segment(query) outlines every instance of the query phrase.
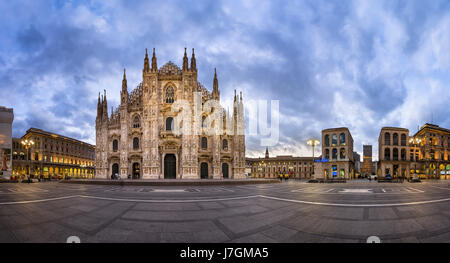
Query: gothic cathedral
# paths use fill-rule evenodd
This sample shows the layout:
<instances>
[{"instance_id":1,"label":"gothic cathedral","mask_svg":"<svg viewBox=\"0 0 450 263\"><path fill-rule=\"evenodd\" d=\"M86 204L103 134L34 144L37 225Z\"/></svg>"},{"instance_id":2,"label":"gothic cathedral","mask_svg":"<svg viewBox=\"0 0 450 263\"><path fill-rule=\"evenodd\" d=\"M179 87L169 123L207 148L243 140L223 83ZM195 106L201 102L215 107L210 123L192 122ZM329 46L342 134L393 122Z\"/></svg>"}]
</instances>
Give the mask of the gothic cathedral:
<instances>
[{"instance_id":1,"label":"gothic cathedral","mask_svg":"<svg viewBox=\"0 0 450 263\"><path fill-rule=\"evenodd\" d=\"M197 81L197 71L195 54L193 48L190 63L185 50L182 69L170 61L158 69L155 48L150 62L146 49L142 82L129 94L125 70L123 76L120 106L108 114L106 91L98 100L96 123L96 178L110 179L113 175L120 178L147 179L234 179L245 178L245 125L242 92L238 97L235 90L233 112L225 111L220 105L220 95L216 70L214 74L213 89L211 93ZM207 101L215 101L215 104Z\"/></svg>"}]
</instances>

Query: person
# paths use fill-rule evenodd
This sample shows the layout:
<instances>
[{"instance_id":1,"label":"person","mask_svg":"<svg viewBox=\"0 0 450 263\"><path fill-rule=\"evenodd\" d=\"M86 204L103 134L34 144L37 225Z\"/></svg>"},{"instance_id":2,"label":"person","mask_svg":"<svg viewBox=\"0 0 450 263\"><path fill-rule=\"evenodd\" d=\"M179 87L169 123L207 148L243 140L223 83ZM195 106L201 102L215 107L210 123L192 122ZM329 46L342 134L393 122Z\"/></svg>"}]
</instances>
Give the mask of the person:
<instances>
[{"instance_id":1,"label":"person","mask_svg":"<svg viewBox=\"0 0 450 263\"><path fill-rule=\"evenodd\" d=\"M281 182L283 179L283 178L282 174L279 174L279 178Z\"/></svg>"}]
</instances>

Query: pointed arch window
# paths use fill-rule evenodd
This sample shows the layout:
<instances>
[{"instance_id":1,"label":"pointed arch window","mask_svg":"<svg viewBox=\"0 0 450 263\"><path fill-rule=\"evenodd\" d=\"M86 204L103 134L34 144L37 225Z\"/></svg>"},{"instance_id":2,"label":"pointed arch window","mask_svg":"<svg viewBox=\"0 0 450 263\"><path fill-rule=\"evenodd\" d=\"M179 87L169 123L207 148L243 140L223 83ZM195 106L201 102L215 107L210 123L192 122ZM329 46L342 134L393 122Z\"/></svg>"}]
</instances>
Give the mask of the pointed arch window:
<instances>
[{"instance_id":1,"label":"pointed arch window","mask_svg":"<svg viewBox=\"0 0 450 263\"><path fill-rule=\"evenodd\" d=\"M140 120L139 116L136 115L134 118L133 123L133 128L140 128L141 124L140 126Z\"/></svg>"},{"instance_id":2,"label":"pointed arch window","mask_svg":"<svg viewBox=\"0 0 450 263\"><path fill-rule=\"evenodd\" d=\"M228 141L225 139L223 139L222 146L223 150L227 151L228 149Z\"/></svg>"},{"instance_id":3,"label":"pointed arch window","mask_svg":"<svg viewBox=\"0 0 450 263\"><path fill-rule=\"evenodd\" d=\"M206 137L202 137L201 140L201 145L202 149L207 149L207 138Z\"/></svg>"},{"instance_id":4,"label":"pointed arch window","mask_svg":"<svg viewBox=\"0 0 450 263\"><path fill-rule=\"evenodd\" d=\"M165 100L166 103L173 103L174 101L174 88L172 86L168 86L166 89Z\"/></svg>"},{"instance_id":5,"label":"pointed arch window","mask_svg":"<svg viewBox=\"0 0 450 263\"><path fill-rule=\"evenodd\" d=\"M139 148L139 138L135 137L133 140L133 148L134 150L138 150Z\"/></svg>"},{"instance_id":6,"label":"pointed arch window","mask_svg":"<svg viewBox=\"0 0 450 263\"><path fill-rule=\"evenodd\" d=\"M118 140L113 140L113 146L112 144L113 148L113 151L116 152L118 151Z\"/></svg>"},{"instance_id":7,"label":"pointed arch window","mask_svg":"<svg viewBox=\"0 0 450 263\"><path fill-rule=\"evenodd\" d=\"M172 131L173 129L173 119L172 117L168 117L166 120L166 131Z\"/></svg>"}]
</instances>

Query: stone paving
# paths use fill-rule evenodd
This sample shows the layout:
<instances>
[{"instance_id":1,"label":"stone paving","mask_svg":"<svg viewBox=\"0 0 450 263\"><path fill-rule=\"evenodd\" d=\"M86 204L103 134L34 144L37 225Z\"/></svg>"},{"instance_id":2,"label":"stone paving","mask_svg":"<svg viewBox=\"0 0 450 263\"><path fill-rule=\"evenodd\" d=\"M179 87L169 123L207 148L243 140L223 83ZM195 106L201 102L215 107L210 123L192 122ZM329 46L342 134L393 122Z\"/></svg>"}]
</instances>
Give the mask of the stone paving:
<instances>
[{"instance_id":1,"label":"stone paving","mask_svg":"<svg viewBox=\"0 0 450 263\"><path fill-rule=\"evenodd\" d=\"M366 242L368 236L378 236L384 242L450 242L450 188L447 182L403 183L384 183L357 181L340 184L310 184L303 182L290 181L276 184L252 185L202 186L125 186L77 185L56 183L10 184L0 184L0 242L65 242L69 236L77 236L84 242L281 242Z\"/></svg>"}]
</instances>

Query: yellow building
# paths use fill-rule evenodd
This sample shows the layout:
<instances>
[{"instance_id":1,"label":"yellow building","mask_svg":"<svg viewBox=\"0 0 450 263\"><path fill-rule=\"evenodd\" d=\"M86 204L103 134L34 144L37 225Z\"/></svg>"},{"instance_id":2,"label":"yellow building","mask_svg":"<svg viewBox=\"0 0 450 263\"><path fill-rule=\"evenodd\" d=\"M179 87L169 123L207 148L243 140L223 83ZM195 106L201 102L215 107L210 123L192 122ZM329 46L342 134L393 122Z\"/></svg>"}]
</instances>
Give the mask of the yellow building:
<instances>
[{"instance_id":1,"label":"yellow building","mask_svg":"<svg viewBox=\"0 0 450 263\"><path fill-rule=\"evenodd\" d=\"M59 179L68 177L83 178L94 178L95 146L75 139L34 128L30 128L22 138L13 138L12 163L13 168L12 175L21 178L29 175L33 178L50 179L48 178ZM25 141L32 142L32 144L24 144Z\"/></svg>"},{"instance_id":2,"label":"yellow building","mask_svg":"<svg viewBox=\"0 0 450 263\"><path fill-rule=\"evenodd\" d=\"M410 169L411 174L424 179L426 178L431 179L450 179L450 129L442 128L437 125L427 123L421 127L420 130L410 137L409 142L410 145L409 158L411 162Z\"/></svg>"}]
</instances>

